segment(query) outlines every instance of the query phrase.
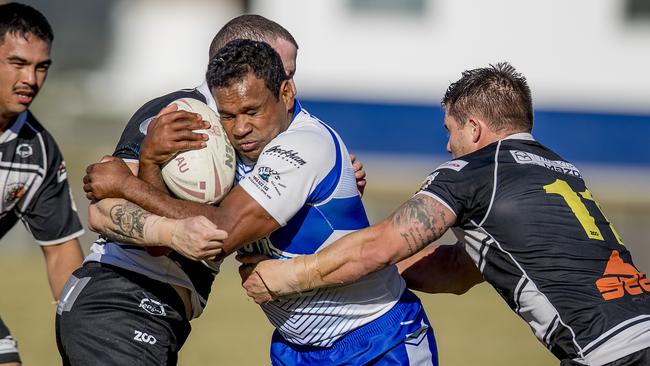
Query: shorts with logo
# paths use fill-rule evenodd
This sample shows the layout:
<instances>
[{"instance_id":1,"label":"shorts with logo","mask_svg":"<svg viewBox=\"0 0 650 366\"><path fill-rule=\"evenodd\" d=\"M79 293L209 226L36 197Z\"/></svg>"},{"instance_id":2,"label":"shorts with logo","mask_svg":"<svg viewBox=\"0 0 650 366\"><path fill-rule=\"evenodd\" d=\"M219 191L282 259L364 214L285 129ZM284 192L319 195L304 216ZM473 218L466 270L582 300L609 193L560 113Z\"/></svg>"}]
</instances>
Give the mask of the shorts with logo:
<instances>
[{"instance_id":1,"label":"shorts with logo","mask_svg":"<svg viewBox=\"0 0 650 366\"><path fill-rule=\"evenodd\" d=\"M191 328L186 316L182 300L171 286L136 273L116 267L95 262L88 262L74 272L65 286L57 309L56 322L57 345L64 365L176 365L178 352L187 338Z\"/></svg>"},{"instance_id":2,"label":"shorts with logo","mask_svg":"<svg viewBox=\"0 0 650 366\"><path fill-rule=\"evenodd\" d=\"M433 330L418 298L411 292L406 290L399 301L390 311L374 321L345 335L328 348L297 345L287 342L276 330L273 334L271 348L271 363L276 366L309 365L384 365L438 366L437 348Z\"/></svg>"},{"instance_id":3,"label":"shorts with logo","mask_svg":"<svg viewBox=\"0 0 650 366\"><path fill-rule=\"evenodd\" d=\"M17 348L17 343L10 334L9 330L4 323L0 317L0 363L21 362L20 359Z\"/></svg>"}]
</instances>

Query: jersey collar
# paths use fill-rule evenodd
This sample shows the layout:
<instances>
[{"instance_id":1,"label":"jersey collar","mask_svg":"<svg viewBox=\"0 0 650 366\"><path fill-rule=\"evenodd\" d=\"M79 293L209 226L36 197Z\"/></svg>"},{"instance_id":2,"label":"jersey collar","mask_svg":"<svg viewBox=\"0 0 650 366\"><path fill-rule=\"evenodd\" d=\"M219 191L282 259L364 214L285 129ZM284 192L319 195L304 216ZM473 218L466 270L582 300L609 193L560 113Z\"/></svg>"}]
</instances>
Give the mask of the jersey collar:
<instances>
[{"instance_id":1,"label":"jersey collar","mask_svg":"<svg viewBox=\"0 0 650 366\"><path fill-rule=\"evenodd\" d=\"M531 133L527 133L523 132L524 133L516 133L508 136L503 139L504 140L515 140L513 139L522 140L535 141L535 140Z\"/></svg>"},{"instance_id":2,"label":"jersey collar","mask_svg":"<svg viewBox=\"0 0 650 366\"><path fill-rule=\"evenodd\" d=\"M291 122L293 122L297 116L302 110L301 104L300 103L298 99L294 98L294 109Z\"/></svg>"},{"instance_id":3,"label":"jersey collar","mask_svg":"<svg viewBox=\"0 0 650 366\"><path fill-rule=\"evenodd\" d=\"M18 115L16 119L8 129L3 132L0 136L0 143L4 143L12 140L16 138L26 121L28 114L27 110Z\"/></svg>"}]
</instances>

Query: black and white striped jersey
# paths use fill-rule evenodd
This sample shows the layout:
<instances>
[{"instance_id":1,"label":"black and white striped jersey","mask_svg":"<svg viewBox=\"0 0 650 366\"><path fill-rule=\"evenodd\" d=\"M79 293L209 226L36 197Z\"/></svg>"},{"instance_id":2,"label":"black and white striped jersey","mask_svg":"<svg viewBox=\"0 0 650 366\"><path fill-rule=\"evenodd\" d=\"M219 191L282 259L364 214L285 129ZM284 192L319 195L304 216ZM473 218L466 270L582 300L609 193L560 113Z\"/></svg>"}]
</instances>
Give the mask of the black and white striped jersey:
<instances>
[{"instance_id":1,"label":"black and white striped jersey","mask_svg":"<svg viewBox=\"0 0 650 366\"><path fill-rule=\"evenodd\" d=\"M4 236L20 219L38 243L43 246L59 244L78 237L84 233L67 180L66 166L61 153L54 139L28 110L19 115L14 123L0 135L0 181L2 185L2 198L0 202L0 237Z\"/></svg>"},{"instance_id":2,"label":"black and white striped jersey","mask_svg":"<svg viewBox=\"0 0 650 366\"><path fill-rule=\"evenodd\" d=\"M94 261L109 264L142 274L159 281L187 288L191 291L191 297L193 312L192 317L197 317L201 314L206 303L216 274L218 273L220 262L197 262L186 258L177 253L173 252L167 256L151 256L143 247L115 242L101 237L91 246L91 251L85 261ZM113 155L129 162L138 162L140 151L140 146L146 135L147 128L150 122L161 110L172 102L180 98L191 98L199 100L207 104L216 112L216 105L205 82L202 85L194 89L185 89L173 92L149 101L138 110L127 123Z\"/></svg>"},{"instance_id":3,"label":"black and white striped jersey","mask_svg":"<svg viewBox=\"0 0 650 366\"><path fill-rule=\"evenodd\" d=\"M650 281L634 267L631 255L589 191L578 169L572 164L534 140L530 134L516 134L475 152L442 164L427 178L419 194L428 195L439 201L456 214L456 223L452 229L484 276L517 314L527 321L538 339L560 359L571 359L590 365L601 365L650 346Z\"/></svg>"}]
</instances>

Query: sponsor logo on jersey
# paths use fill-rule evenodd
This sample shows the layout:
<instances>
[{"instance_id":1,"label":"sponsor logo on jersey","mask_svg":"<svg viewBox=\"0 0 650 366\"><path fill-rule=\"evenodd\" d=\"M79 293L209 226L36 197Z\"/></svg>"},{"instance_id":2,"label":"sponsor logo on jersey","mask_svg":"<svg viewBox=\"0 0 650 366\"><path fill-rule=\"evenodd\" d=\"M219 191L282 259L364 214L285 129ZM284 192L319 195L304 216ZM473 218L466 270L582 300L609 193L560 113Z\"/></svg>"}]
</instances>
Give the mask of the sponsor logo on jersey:
<instances>
[{"instance_id":1,"label":"sponsor logo on jersey","mask_svg":"<svg viewBox=\"0 0 650 366\"><path fill-rule=\"evenodd\" d=\"M25 143L18 145L16 149L16 154L22 158L27 158L33 155L33 149L31 145L26 143Z\"/></svg>"},{"instance_id":2,"label":"sponsor logo on jersey","mask_svg":"<svg viewBox=\"0 0 650 366\"><path fill-rule=\"evenodd\" d=\"M450 169L458 172L468 164L468 162L463 160L453 160L444 163L437 168L436 170L445 169Z\"/></svg>"},{"instance_id":3,"label":"sponsor logo on jersey","mask_svg":"<svg viewBox=\"0 0 650 366\"><path fill-rule=\"evenodd\" d=\"M157 340L154 336L144 332L136 330L134 330L135 334L134 338L133 339L139 342L146 343L153 345L157 342Z\"/></svg>"},{"instance_id":4,"label":"sponsor logo on jersey","mask_svg":"<svg viewBox=\"0 0 650 366\"><path fill-rule=\"evenodd\" d=\"M610 257L602 277L595 282L598 289L605 300L609 300L621 298L626 294L634 296L646 293L650 293L650 282L644 273L639 272L633 265L623 262L619 255L618 251L614 250Z\"/></svg>"},{"instance_id":5,"label":"sponsor logo on jersey","mask_svg":"<svg viewBox=\"0 0 650 366\"><path fill-rule=\"evenodd\" d=\"M166 312L163 304L155 300L147 298L145 298L141 300L139 307L143 309L146 312L153 315L162 316L166 316Z\"/></svg>"},{"instance_id":6,"label":"sponsor logo on jersey","mask_svg":"<svg viewBox=\"0 0 650 366\"><path fill-rule=\"evenodd\" d=\"M268 182L272 179L277 180L279 180L279 177L278 172L269 167L263 166L258 168L258 174L260 178L266 182Z\"/></svg>"},{"instance_id":7,"label":"sponsor logo on jersey","mask_svg":"<svg viewBox=\"0 0 650 366\"><path fill-rule=\"evenodd\" d=\"M267 155L279 157L283 160L287 161L298 168L306 164L306 161L301 157L300 157L299 153L293 150L286 150L281 148L280 145L275 145L264 151L263 155Z\"/></svg>"},{"instance_id":8,"label":"sponsor logo on jersey","mask_svg":"<svg viewBox=\"0 0 650 366\"><path fill-rule=\"evenodd\" d=\"M57 171L57 182L60 183L67 179L67 172L66 165L64 161L62 161Z\"/></svg>"},{"instance_id":9,"label":"sponsor logo on jersey","mask_svg":"<svg viewBox=\"0 0 650 366\"><path fill-rule=\"evenodd\" d=\"M282 196L282 191L286 189L286 185L282 183L280 176L277 171L269 167L265 166L257 167L257 175L253 175L249 176L252 183L259 189L264 193L267 198L271 199L271 196L269 192L271 189L276 192L277 196Z\"/></svg>"},{"instance_id":10,"label":"sponsor logo on jersey","mask_svg":"<svg viewBox=\"0 0 650 366\"><path fill-rule=\"evenodd\" d=\"M511 150L510 152L514 159L519 164L531 164L541 166L560 173L577 177L582 178L578 169L572 164L568 162L560 160L551 160L535 154L528 152L517 150Z\"/></svg>"},{"instance_id":11,"label":"sponsor logo on jersey","mask_svg":"<svg viewBox=\"0 0 650 366\"><path fill-rule=\"evenodd\" d=\"M421 191L427 188L435 179L438 176L439 172L435 172L431 174L421 183L420 188L418 191Z\"/></svg>"},{"instance_id":12,"label":"sponsor logo on jersey","mask_svg":"<svg viewBox=\"0 0 650 366\"><path fill-rule=\"evenodd\" d=\"M24 196L27 190L25 183L21 182L17 182L8 184L5 189L4 196L4 202L5 206L6 206L18 200Z\"/></svg>"}]
</instances>

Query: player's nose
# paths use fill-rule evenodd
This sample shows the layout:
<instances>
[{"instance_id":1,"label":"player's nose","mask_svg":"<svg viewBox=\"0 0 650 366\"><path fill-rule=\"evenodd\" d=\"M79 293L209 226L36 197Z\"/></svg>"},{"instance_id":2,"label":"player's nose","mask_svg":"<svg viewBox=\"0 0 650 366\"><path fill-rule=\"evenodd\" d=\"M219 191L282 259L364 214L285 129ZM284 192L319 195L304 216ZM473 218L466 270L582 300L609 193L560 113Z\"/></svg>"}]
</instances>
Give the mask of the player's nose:
<instances>
[{"instance_id":1,"label":"player's nose","mask_svg":"<svg viewBox=\"0 0 650 366\"><path fill-rule=\"evenodd\" d=\"M242 137L246 135L252 131L252 125L250 124L249 117L246 115L238 115L235 120L235 123L233 127L233 134L237 137Z\"/></svg>"}]
</instances>

